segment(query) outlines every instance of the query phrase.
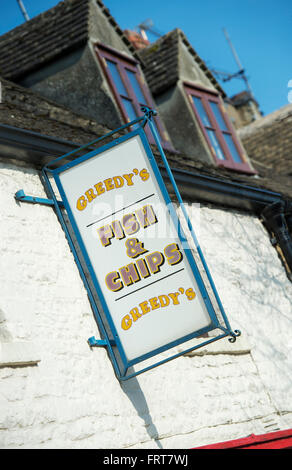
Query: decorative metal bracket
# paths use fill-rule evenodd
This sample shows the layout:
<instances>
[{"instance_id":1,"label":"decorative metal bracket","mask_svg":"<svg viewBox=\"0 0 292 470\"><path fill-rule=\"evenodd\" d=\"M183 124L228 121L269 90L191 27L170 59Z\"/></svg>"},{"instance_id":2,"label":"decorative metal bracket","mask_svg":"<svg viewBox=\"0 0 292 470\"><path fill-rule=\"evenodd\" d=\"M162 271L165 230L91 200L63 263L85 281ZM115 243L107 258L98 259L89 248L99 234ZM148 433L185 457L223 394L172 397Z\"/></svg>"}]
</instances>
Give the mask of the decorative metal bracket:
<instances>
[{"instance_id":1,"label":"decorative metal bracket","mask_svg":"<svg viewBox=\"0 0 292 470\"><path fill-rule=\"evenodd\" d=\"M231 331L230 334L231 338L228 339L229 342L234 343L236 341L237 337L239 337L241 335L241 331L239 330L233 330L235 331Z\"/></svg>"},{"instance_id":2,"label":"decorative metal bracket","mask_svg":"<svg viewBox=\"0 0 292 470\"><path fill-rule=\"evenodd\" d=\"M150 120L152 117L153 116L157 115L157 111L144 105L142 106L141 107L141 111L145 114L145 118L148 120Z\"/></svg>"},{"instance_id":3,"label":"decorative metal bracket","mask_svg":"<svg viewBox=\"0 0 292 470\"><path fill-rule=\"evenodd\" d=\"M15 199L18 201L30 203L34 204L38 204L50 206L54 206L55 205L53 199L48 199L37 197L32 196L28 196L24 193L23 189L21 189L15 193ZM65 206L64 205L62 201L57 201L58 205L61 207Z\"/></svg>"}]
</instances>

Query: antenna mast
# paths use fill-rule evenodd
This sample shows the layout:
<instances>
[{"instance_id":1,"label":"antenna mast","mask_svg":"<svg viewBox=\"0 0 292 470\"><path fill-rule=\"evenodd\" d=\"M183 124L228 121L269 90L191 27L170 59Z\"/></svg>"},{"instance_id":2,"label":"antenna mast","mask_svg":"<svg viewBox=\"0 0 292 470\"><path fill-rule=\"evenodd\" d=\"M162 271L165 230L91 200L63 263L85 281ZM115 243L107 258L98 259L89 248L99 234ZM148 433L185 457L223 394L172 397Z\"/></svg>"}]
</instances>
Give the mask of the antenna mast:
<instances>
[{"instance_id":1,"label":"antenna mast","mask_svg":"<svg viewBox=\"0 0 292 470\"><path fill-rule=\"evenodd\" d=\"M138 25L138 27L140 31L141 36L145 39L148 40L148 38L146 32L147 31L148 31L157 37L161 37L163 34L158 31L153 27L154 25L152 20L151 19L147 19Z\"/></svg>"},{"instance_id":2,"label":"antenna mast","mask_svg":"<svg viewBox=\"0 0 292 470\"><path fill-rule=\"evenodd\" d=\"M246 85L247 89L250 93L252 98L254 98L254 96L251 88L246 75L245 76L245 71L243 68L236 51L227 32L228 31L224 28L223 27L223 32L230 47L235 60L239 68L239 71L233 76L241 76L241 77L244 81Z\"/></svg>"},{"instance_id":3,"label":"antenna mast","mask_svg":"<svg viewBox=\"0 0 292 470\"><path fill-rule=\"evenodd\" d=\"M30 19L28 15L24 5L22 1L23 0L17 0L19 6L24 17L26 21L29 21Z\"/></svg>"}]
</instances>

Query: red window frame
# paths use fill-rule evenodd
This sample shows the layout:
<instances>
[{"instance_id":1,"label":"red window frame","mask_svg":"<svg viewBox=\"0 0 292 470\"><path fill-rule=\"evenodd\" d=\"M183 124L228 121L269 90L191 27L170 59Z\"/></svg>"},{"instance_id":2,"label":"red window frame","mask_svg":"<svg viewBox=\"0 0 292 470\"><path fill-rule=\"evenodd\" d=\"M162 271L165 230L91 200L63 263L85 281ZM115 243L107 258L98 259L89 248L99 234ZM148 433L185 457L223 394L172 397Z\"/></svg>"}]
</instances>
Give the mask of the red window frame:
<instances>
[{"instance_id":1,"label":"red window frame","mask_svg":"<svg viewBox=\"0 0 292 470\"><path fill-rule=\"evenodd\" d=\"M122 53L102 44L96 44L95 49L96 53L119 108L124 121L126 123L132 121L129 117L123 101L127 100L133 107L137 117L143 116L143 112L141 110L141 105L145 105L155 110L155 105L148 88L144 81L144 79L138 68L139 63L135 59L127 57ZM157 115L154 119L161 141L163 147L168 150L175 151L166 133L163 125L159 117ZM120 92L117 87L113 77L110 72L107 61L114 63L127 94ZM140 87L141 93L144 97L144 102L139 101L137 96L128 76L127 71L131 72L135 75L138 86ZM154 145L154 140L152 135L146 127L146 133L149 140Z\"/></svg>"},{"instance_id":2,"label":"red window frame","mask_svg":"<svg viewBox=\"0 0 292 470\"><path fill-rule=\"evenodd\" d=\"M208 145L210 149L215 162L219 166L246 173L252 174L256 173L251 167L247 160L243 149L241 146L228 117L221 98L217 93L186 83L185 82L184 87L192 107L193 111ZM218 158L207 131L211 131L216 137L220 145L225 160ZM199 98L209 121L209 125L204 123L194 102L193 97ZM232 140L234 146L242 162L235 161L231 153L225 140L225 136L229 136ZM220 124L213 111L210 103L214 102L221 115L222 121L225 124L224 129L220 127Z\"/></svg>"}]
</instances>

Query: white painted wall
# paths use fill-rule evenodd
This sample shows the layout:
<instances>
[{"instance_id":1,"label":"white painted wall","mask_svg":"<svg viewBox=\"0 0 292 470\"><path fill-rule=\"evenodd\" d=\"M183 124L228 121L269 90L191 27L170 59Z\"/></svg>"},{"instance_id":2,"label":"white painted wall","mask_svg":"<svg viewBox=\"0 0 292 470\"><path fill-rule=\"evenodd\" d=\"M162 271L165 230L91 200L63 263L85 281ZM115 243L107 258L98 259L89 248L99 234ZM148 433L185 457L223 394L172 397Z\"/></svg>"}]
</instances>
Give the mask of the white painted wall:
<instances>
[{"instance_id":1,"label":"white painted wall","mask_svg":"<svg viewBox=\"0 0 292 470\"><path fill-rule=\"evenodd\" d=\"M261 223L255 218L248 215L207 207L196 209L195 226L196 233L198 214L200 221L200 242L232 327L242 330L242 338L231 347L226 339L219 341L208 353L182 357L119 385L105 350L101 348L89 349L86 339L98 333L82 282L60 225L52 208L15 202L13 194L22 187L28 195L45 196L37 172L31 169L10 164L0 164L0 244L1 254L0 341L2 345L0 397L0 448L188 448L292 427L292 373L291 358L292 306L291 285Z\"/></svg>"}]
</instances>

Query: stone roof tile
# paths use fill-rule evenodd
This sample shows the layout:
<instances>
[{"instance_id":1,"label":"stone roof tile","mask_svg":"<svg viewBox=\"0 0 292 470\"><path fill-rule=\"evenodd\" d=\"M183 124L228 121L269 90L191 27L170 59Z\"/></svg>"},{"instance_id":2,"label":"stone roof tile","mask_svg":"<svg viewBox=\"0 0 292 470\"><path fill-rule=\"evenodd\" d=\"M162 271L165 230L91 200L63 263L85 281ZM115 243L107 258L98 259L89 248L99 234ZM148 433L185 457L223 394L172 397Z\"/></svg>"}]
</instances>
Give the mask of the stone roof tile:
<instances>
[{"instance_id":1,"label":"stone roof tile","mask_svg":"<svg viewBox=\"0 0 292 470\"><path fill-rule=\"evenodd\" d=\"M0 120L2 124L39 133L43 135L73 142L83 145L111 131L92 119L74 112L34 92L2 78L2 102L0 106ZM292 189L289 178L284 175L275 175L273 171L266 168L261 168L258 176L240 174L223 168L219 168L194 160L183 154L166 152L167 157L171 168L186 171L190 174L199 174L219 178L228 182L235 182L280 193L287 198L292 198ZM155 147L152 148L160 163L160 158Z\"/></svg>"},{"instance_id":2,"label":"stone roof tile","mask_svg":"<svg viewBox=\"0 0 292 470\"><path fill-rule=\"evenodd\" d=\"M224 98L226 96L224 91L206 65L193 48L182 31L177 28L158 39L155 43L136 52L136 54L142 62L143 70L152 93L154 96L166 90L171 86L176 83L179 78L179 41L182 41L195 60L214 86Z\"/></svg>"},{"instance_id":3,"label":"stone roof tile","mask_svg":"<svg viewBox=\"0 0 292 470\"><path fill-rule=\"evenodd\" d=\"M268 172L271 170L279 174L290 176L291 184L292 185L292 142L291 138L292 130L292 103L291 103L270 114L263 117L244 127L237 130L239 136L250 157L253 161L257 169Z\"/></svg>"},{"instance_id":4,"label":"stone roof tile","mask_svg":"<svg viewBox=\"0 0 292 470\"><path fill-rule=\"evenodd\" d=\"M67 0L61 2L51 9L37 16L8 32L0 37L0 75L11 80L19 79L27 73L39 67L43 64L48 62L59 55L80 45L86 42L88 37L88 30L89 0Z\"/></svg>"}]
</instances>

